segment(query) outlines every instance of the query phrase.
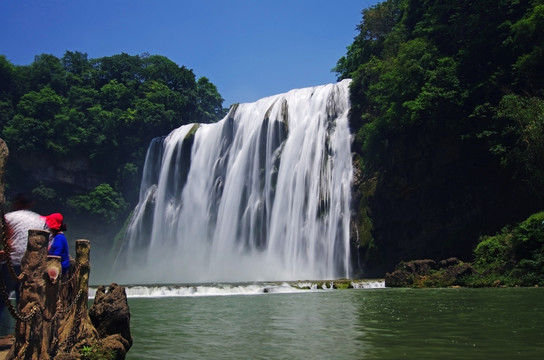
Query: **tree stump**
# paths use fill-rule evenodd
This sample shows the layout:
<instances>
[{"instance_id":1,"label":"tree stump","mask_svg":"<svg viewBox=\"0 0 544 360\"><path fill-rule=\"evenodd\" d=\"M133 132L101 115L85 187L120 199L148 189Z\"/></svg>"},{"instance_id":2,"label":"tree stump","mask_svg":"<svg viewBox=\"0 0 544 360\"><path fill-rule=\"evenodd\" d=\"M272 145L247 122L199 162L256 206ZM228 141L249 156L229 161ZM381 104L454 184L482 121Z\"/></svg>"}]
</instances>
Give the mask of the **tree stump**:
<instances>
[{"instance_id":1,"label":"tree stump","mask_svg":"<svg viewBox=\"0 0 544 360\"><path fill-rule=\"evenodd\" d=\"M21 296L15 330L15 342L5 359L21 359L78 358L79 350L84 345L91 345L98 340L98 334L89 317L87 304L88 294L88 282L90 270L89 259L90 242L86 240L76 240L76 269L69 279L62 280L60 258L53 256L47 256L47 247L49 232L40 230L30 230L27 250L21 262L21 269L25 276L21 284Z\"/></svg>"},{"instance_id":2,"label":"tree stump","mask_svg":"<svg viewBox=\"0 0 544 360\"><path fill-rule=\"evenodd\" d=\"M9 360L14 359L36 360L41 359L79 359L81 349L85 346L104 349L112 360L122 360L132 345L132 339L130 335L130 316L126 294L123 287L112 283L111 292L104 294L103 290L93 304L99 310L94 313L100 314L97 325L101 330L103 340L90 319L87 305L90 268L90 242L86 240L76 240L76 262L71 277L66 279L61 276L61 263L59 257L47 255L49 232L41 230L29 230L27 250L21 262L22 277L20 288L21 295L17 310L10 308L16 320L15 331L15 340L5 359ZM0 138L0 211L3 216L4 202L4 172L9 150L4 141ZM112 309L103 304L111 302L112 296L115 296L115 305ZM0 220L0 230L3 238L5 234L4 222ZM111 320L111 310L118 314L114 321ZM105 319L110 319L105 325L101 323Z\"/></svg>"},{"instance_id":3,"label":"tree stump","mask_svg":"<svg viewBox=\"0 0 544 360\"><path fill-rule=\"evenodd\" d=\"M53 352L60 354L71 354L73 349L79 349L85 345L89 346L98 339L98 334L89 317L87 301L88 297L88 285L90 270L90 242L87 240L76 240L76 268L74 273L71 278L64 283L64 287L59 295L59 299L67 306L67 312L58 316L57 320L58 328L57 332L58 336L57 340L58 348L52 348Z\"/></svg>"},{"instance_id":4,"label":"tree stump","mask_svg":"<svg viewBox=\"0 0 544 360\"><path fill-rule=\"evenodd\" d=\"M21 284L21 295L18 309L19 317L16 322L15 329L15 342L5 359L40 359L49 358L48 349L48 345L43 342L44 326L50 326L42 320L44 320L46 297L46 283L45 274L47 264L43 261L47 256L47 248L49 232L41 230L29 230L29 236L27 250L21 261L21 269L26 275ZM47 329L44 333L49 333L51 329Z\"/></svg>"}]
</instances>

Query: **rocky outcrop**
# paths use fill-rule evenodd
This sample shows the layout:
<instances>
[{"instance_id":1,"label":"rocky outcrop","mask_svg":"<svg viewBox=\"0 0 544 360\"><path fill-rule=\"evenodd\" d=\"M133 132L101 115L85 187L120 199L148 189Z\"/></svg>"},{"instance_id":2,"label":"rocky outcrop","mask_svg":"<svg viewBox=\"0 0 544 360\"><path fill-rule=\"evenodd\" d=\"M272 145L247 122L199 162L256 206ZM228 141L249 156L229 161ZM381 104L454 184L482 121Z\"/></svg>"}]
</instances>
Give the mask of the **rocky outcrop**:
<instances>
[{"instance_id":1,"label":"rocky outcrop","mask_svg":"<svg viewBox=\"0 0 544 360\"><path fill-rule=\"evenodd\" d=\"M82 188L90 191L100 183L97 175L90 171L89 159L81 157L79 158L72 158L68 157L60 159L56 159L44 152L39 152L22 155L15 154L13 158L13 164L16 166L36 183L52 183L61 185L67 187Z\"/></svg>"},{"instance_id":2,"label":"rocky outcrop","mask_svg":"<svg viewBox=\"0 0 544 360\"><path fill-rule=\"evenodd\" d=\"M416 260L405 262L400 262L392 273L386 273L385 282L385 287L434 287L459 286L464 285L464 277L475 274L475 271L470 264L464 263L456 258L449 258L438 262L429 259L421 260Z\"/></svg>"},{"instance_id":3,"label":"rocky outcrop","mask_svg":"<svg viewBox=\"0 0 544 360\"><path fill-rule=\"evenodd\" d=\"M106 286L99 286L96 292L93 305L90 309L89 315L93 324L97 330L102 342L103 347L112 351L116 354L116 359L122 359L133 343L130 330L130 313L125 288L113 282L106 291Z\"/></svg>"}]
</instances>

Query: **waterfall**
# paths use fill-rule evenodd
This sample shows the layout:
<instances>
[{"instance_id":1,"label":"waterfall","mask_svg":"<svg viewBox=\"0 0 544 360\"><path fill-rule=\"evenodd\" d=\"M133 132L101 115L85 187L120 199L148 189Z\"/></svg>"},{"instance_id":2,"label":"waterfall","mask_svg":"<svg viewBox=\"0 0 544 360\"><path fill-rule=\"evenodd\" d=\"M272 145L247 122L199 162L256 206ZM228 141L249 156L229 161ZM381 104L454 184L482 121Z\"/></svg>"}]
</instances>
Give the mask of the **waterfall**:
<instances>
[{"instance_id":1,"label":"waterfall","mask_svg":"<svg viewBox=\"0 0 544 360\"><path fill-rule=\"evenodd\" d=\"M125 269L125 281L135 283L159 283L328 279L350 276L349 232L350 194L352 171L348 122L349 100L349 79L339 83L294 90L250 103L232 106L227 116L217 123L184 125L162 138L153 140L148 150L141 185L139 204L135 209L117 260L120 269Z\"/></svg>"}]
</instances>

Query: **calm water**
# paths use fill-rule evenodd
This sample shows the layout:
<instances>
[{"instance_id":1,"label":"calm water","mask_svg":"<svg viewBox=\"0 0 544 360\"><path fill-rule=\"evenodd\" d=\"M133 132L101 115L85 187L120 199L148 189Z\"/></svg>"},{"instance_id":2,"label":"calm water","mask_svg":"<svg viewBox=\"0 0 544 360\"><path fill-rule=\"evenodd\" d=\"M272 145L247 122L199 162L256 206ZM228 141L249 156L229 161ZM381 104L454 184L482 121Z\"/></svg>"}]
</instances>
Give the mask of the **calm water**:
<instances>
[{"instance_id":1,"label":"calm water","mask_svg":"<svg viewBox=\"0 0 544 360\"><path fill-rule=\"evenodd\" d=\"M424 289L323 290L294 293L228 296L138 298L128 298L131 314L131 328L134 344L127 356L127 360L146 359L540 359L544 358L544 289L538 288L487 289Z\"/></svg>"}]
</instances>

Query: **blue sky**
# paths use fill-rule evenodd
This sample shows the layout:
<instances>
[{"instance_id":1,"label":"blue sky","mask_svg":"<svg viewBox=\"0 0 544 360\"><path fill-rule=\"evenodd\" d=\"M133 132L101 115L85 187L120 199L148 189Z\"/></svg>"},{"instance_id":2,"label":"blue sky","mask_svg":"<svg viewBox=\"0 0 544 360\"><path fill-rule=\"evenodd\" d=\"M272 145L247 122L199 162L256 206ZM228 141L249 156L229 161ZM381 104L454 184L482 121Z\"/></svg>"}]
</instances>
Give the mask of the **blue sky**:
<instances>
[{"instance_id":1,"label":"blue sky","mask_svg":"<svg viewBox=\"0 0 544 360\"><path fill-rule=\"evenodd\" d=\"M377 0L154 0L0 0L0 53L15 65L29 65L36 55L46 53L61 57L66 50L87 53L90 59L124 53L132 55L147 53L165 56L179 65L193 70L197 78L204 76L214 83L225 100L224 107L236 102L252 102L264 97L300 88L335 82L337 77L330 71L352 42L357 33L356 27L361 21L361 10L376 4Z\"/></svg>"}]
</instances>

